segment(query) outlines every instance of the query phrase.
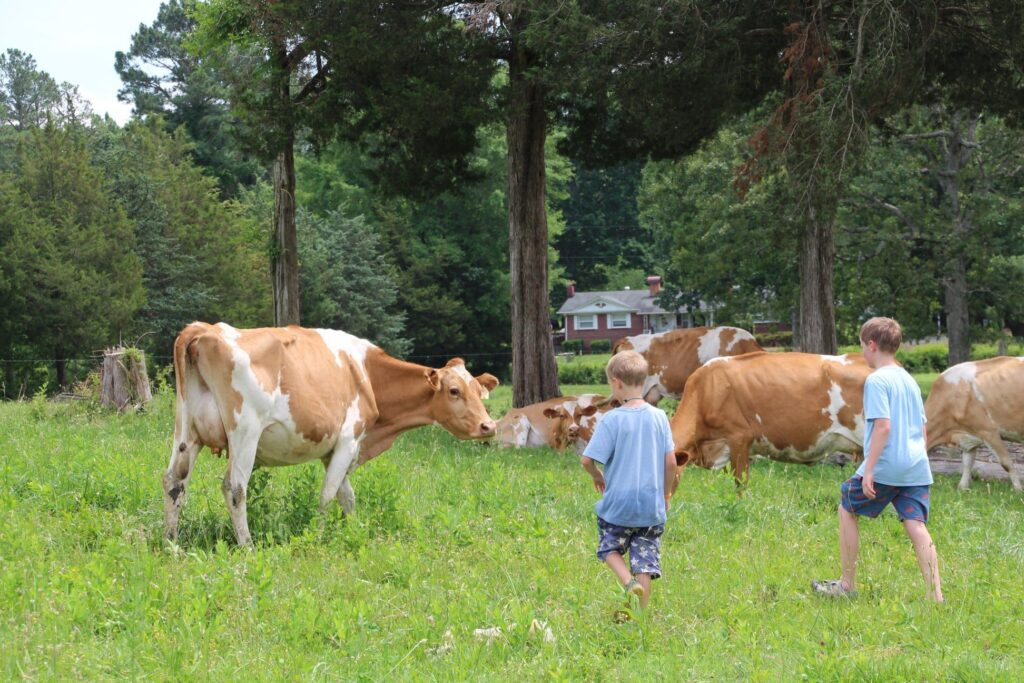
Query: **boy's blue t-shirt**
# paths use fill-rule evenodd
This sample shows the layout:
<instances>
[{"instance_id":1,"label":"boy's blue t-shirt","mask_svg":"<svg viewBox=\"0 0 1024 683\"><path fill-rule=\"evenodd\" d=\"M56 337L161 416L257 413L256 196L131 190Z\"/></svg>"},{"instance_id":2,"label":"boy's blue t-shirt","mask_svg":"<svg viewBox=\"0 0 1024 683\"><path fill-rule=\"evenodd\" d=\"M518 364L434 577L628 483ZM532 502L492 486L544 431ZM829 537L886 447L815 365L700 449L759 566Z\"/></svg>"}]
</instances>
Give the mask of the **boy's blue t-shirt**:
<instances>
[{"instance_id":1,"label":"boy's blue t-shirt","mask_svg":"<svg viewBox=\"0 0 1024 683\"><path fill-rule=\"evenodd\" d=\"M900 366L890 365L876 369L866 380L864 390L864 417L867 423L864 438L864 451L865 459L868 453L876 419L887 417L890 421L890 433L878 462L874 469L874 481L895 486L914 486L929 485L933 483L924 436L925 413L919 387L912 377ZM866 461L857 469L857 474L863 476Z\"/></svg>"},{"instance_id":2,"label":"boy's blue t-shirt","mask_svg":"<svg viewBox=\"0 0 1024 683\"><path fill-rule=\"evenodd\" d=\"M671 432L666 414L661 410L647 404L638 408L621 407L608 412L599 423L583 454L604 465L605 493L595 508L597 515L611 524L634 528L641 528L663 524L666 520L665 495L665 454L674 450Z\"/></svg>"}]
</instances>

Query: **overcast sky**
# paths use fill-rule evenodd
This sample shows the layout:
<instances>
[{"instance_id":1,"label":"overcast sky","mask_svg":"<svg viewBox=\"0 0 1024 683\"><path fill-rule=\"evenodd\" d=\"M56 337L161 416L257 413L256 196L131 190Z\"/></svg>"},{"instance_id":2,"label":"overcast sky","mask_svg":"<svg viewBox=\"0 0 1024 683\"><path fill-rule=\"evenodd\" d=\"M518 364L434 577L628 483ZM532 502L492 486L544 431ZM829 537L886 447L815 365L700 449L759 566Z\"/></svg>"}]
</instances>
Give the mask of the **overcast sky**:
<instances>
[{"instance_id":1,"label":"overcast sky","mask_svg":"<svg viewBox=\"0 0 1024 683\"><path fill-rule=\"evenodd\" d=\"M116 100L121 82L114 68L115 51L127 51L140 24L152 24L156 19L162 0L0 0L0 51L16 48L33 56L39 69L48 73L58 82L66 81L79 86L80 95L91 102L96 114L108 113L122 124L130 117L131 106Z\"/></svg>"}]
</instances>

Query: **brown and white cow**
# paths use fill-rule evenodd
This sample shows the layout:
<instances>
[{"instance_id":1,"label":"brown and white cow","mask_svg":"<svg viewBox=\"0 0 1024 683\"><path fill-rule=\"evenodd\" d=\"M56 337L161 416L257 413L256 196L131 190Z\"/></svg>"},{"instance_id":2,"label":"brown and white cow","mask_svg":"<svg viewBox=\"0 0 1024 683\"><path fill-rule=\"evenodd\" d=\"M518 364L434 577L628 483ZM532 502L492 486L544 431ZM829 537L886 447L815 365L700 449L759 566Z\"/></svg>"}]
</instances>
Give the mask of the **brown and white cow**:
<instances>
[{"instance_id":1,"label":"brown and white cow","mask_svg":"<svg viewBox=\"0 0 1024 683\"><path fill-rule=\"evenodd\" d=\"M693 373L671 422L678 464L692 462L707 468L718 468L730 463L738 485L745 483L751 454L763 455L774 460L809 464L818 462L837 449L861 454L865 423L863 416L863 387L871 369L860 354L835 356L800 353L762 353L714 359Z\"/></svg>"},{"instance_id":2,"label":"brown and white cow","mask_svg":"<svg viewBox=\"0 0 1024 683\"><path fill-rule=\"evenodd\" d=\"M285 466L321 459L327 471L320 498L321 511L334 498L347 514L353 511L355 498L348 476L355 468L386 450L400 433L426 424L438 424L462 440L492 437L496 427L480 400L499 383L492 375L471 376L460 359L453 360L438 370L394 359L369 342L340 331L307 329L296 326L239 330L223 323L215 325L196 322L185 327L176 340L174 354L177 394L175 433L169 466L163 479L166 536L175 539L185 491L198 451L205 445L216 452L226 449L229 463L222 487L240 546L251 542L246 513L246 490L254 465Z\"/></svg>"},{"instance_id":3,"label":"brown and white cow","mask_svg":"<svg viewBox=\"0 0 1024 683\"><path fill-rule=\"evenodd\" d=\"M1004 441L1024 442L1024 357L998 357L982 361L961 363L948 368L934 382L925 405L927 420L926 428L928 449L945 446L959 447L962 451L962 474L959 487L966 490L969 486L977 448L985 442L997 455L1003 468L1008 472L1013 488L1021 490L1021 482Z\"/></svg>"},{"instance_id":4,"label":"brown and white cow","mask_svg":"<svg viewBox=\"0 0 1024 683\"><path fill-rule=\"evenodd\" d=\"M649 365L649 376L643 387L643 396L651 405L656 405L662 397L681 398L687 380L694 371L713 358L738 355L763 350L752 335L741 328L722 326L680 329L654 334L645 334L627 337L616 342L612 353L630 349L637 351L645 357Z\"/></svg>"},{"instance_id":5,"label":"brown and white cow","mask_svg":"<svg viewBox=\"0 0 1024 683\"><path fill-rule=\"evenodd\" d=\"M605 412L619 405L618 401L606 401L604 396L597 394L584 394L577 397L573 396L558 397L519 408L513 408L498 420L495 440L498 445L517 448L546 446L560 451L572 446L580 455L592 436L598 422Z\"/></svg>"}]
</instances>

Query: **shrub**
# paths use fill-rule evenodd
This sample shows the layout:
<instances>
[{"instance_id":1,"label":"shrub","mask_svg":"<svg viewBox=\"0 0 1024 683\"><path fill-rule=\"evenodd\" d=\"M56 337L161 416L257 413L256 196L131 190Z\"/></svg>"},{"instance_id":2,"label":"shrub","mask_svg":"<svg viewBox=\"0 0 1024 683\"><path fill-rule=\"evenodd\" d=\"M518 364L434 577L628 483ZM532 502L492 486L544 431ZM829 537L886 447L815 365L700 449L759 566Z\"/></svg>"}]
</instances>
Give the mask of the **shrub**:
<instances>
[{"instance_id":1,"label":"shrub","mask_svg":"<svg viewBox=\"0 0 1024 683\"><path fill-rule=\"evenodd\" d=\"M948 367L948 347L943 343L921 344L907 349L902 348L896 352L896 358L901 362L906 370L911 373L941 372Z\"/></svg>"},{"instance_id":2,"label":"shrub","mask_svg":"<svg viewBox=\"0 0 1024 683\"><path fill-rule=\"evenodd\" d=\"M561 347L564 352L570 352L578 354L582 352L583 346L582 340L567 340L562 342Z\"/></svg>"},{"instance_id":3,"label":"shrub","mask_svg":"<svg viewBox=\"0 0 1024 683\"><path fill-rule=\"evenodd\" d=\"M603 339L601 340L595 340L591 342L590 347L591 353L599 354L604 353L610 353L612 346L611 340Z\"/></svg>"},{"instance_id":4,"label":"shrub","mask_svg":"<svg viewBox=\"0 0 1024 683\"><path fill-rule=\"evenodd\" d=\"M560 364L558 368L558 379L561 384L604 384L606 380L605 374L603 366L592 366L576 363L571 364Z\"/></svg>"},{"instance_id":5,"label":"shrub","mask_svg":"<svg viewBox=\"0 0 1024 683\"><path fill-rule=\"evenodd\" d=\"M791 347L793 343L793 333L790 331L774 331L772 332L761 333L756 335L756 341L763 347L778 347L782 346Z\"/></svg>"}]
</instances>

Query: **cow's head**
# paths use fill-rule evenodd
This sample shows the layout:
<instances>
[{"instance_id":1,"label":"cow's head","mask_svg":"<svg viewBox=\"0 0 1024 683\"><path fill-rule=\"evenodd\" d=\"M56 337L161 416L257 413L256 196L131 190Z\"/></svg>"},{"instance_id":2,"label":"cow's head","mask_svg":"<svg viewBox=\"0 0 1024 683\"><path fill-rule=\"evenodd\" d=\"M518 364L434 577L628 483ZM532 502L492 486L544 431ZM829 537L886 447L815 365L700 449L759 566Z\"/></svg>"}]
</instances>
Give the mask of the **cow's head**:
<instances>
[{"instance_id":1,"label":"cow's head","mask_svg":"<svg viewBox=\"0 0 1024 683\"><path fill-rule=\"evenodd\" d=\"M612 356L622 351L628 350L632 350L634 347L632 343L628 337L624 337L614 342L612 350Z\"/></svg>"},{"instance_id":2,"label":"cow's head","mask_svg":"<svg viewBox=\"0 0 1024 683\"><path fill-rule=\"evenodd\" d=\"M598 421L603 413L622 404L616 399L606 399L599 395L585 395L544 411L544 416L557 421L552 429L552 446L558 450L563 450L573 444L580 455L592 437Z\"/></svg>"},{"instance_id":3,"label":"cow's head","mask_svg":"<svg viewBox=\"0 0 1024 683\"><path fill-rule=\"evenodd\" d=\"M434 390L434 395L431 400L430 409L433 420L460 439L480 439L494 436L496 427L482 402L499 383L498 379L486 373L475 378L468 372L462 359L456 358L449 361L444 368L426 370L425 377Z\"/></svg>"}]
</instances>

